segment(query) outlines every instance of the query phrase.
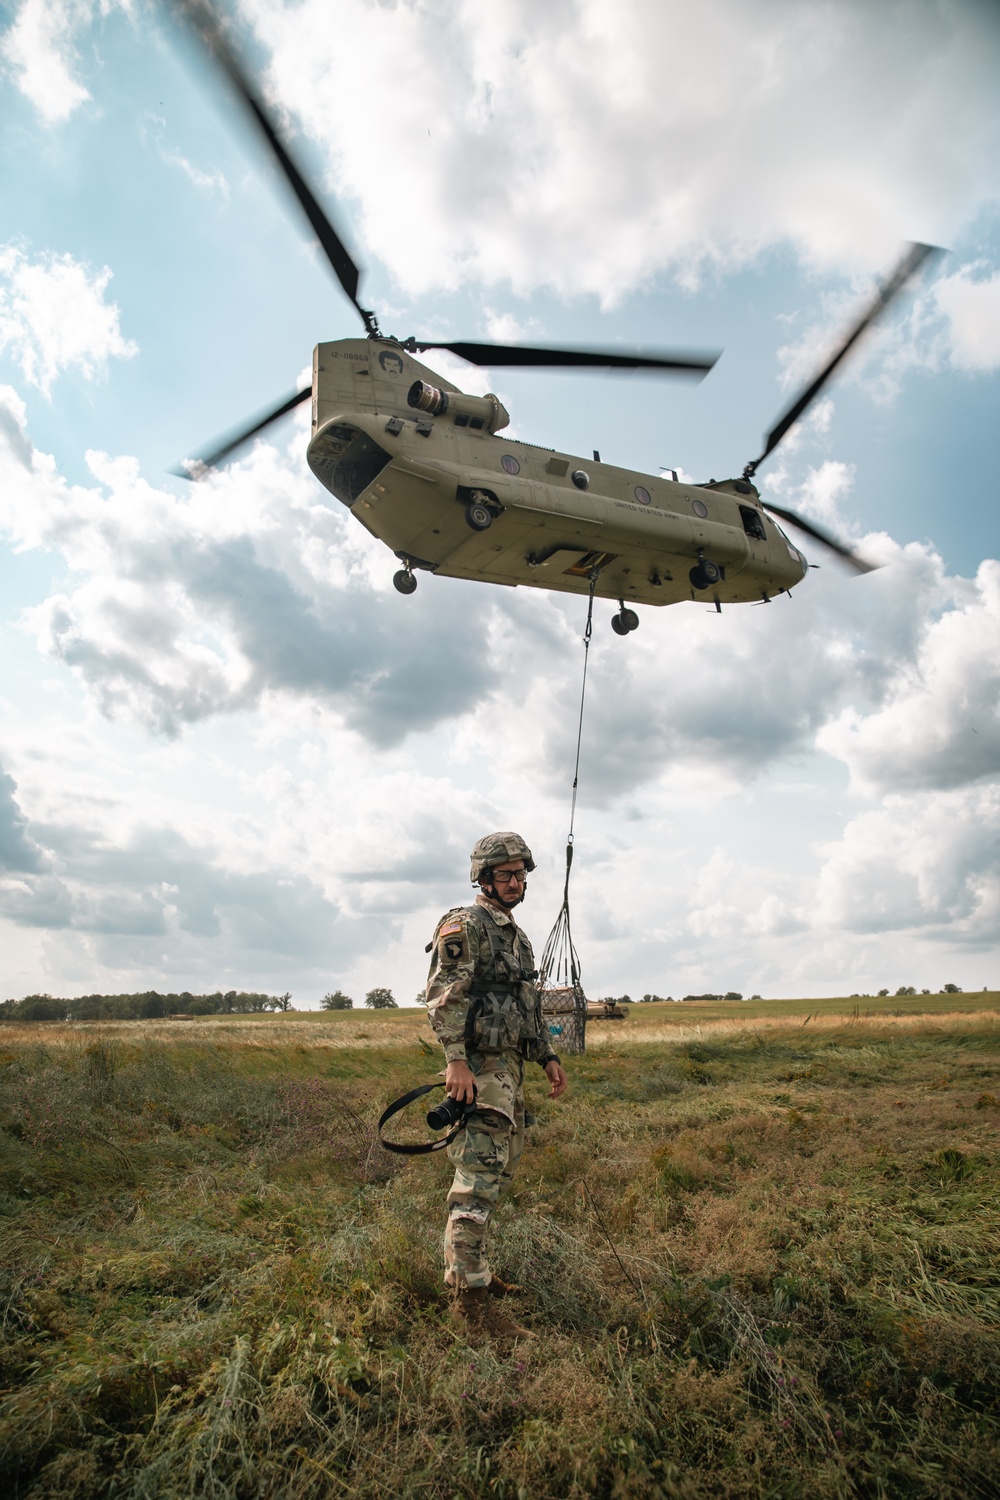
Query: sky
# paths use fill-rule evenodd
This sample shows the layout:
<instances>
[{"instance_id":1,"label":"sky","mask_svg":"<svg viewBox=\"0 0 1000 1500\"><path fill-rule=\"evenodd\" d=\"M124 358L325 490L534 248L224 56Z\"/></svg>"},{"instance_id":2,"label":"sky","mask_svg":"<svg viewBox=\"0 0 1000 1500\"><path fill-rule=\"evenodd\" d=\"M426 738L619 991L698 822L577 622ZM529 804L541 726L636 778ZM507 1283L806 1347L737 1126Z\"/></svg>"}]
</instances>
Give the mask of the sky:
<instances>
[{"instance_id":1,"label":"sky","mask_svg":"<svg viewBox=\"0 0 1000 1500\"><path fill-rule=\"evenodd\" d=\"M467 391L497 390L518 438L654 474L667 465L698 481L736 475L910 240L945 248L758 476L764 495L832 527L883 566L859 579L797 535L815 569L792 595L764 607L642 609L639 631L616 638L607 601L596 605L571 888L574 931L589 994L825 996L914 987L1000 988L1000 512L995 454L1000 383L1000 5L967 0L574 0L232 0L232 34L365 273L361 298L395 335L724 350L706 380L476 370L451 357L428 361ZM537 859L522 919L539 952L560 903L586 607L581 599L425 576L411 599L392 590L396 561L314 480L305 462L308 407L271 429L227 469L191 486L169 469L308 379L313 344L362 331L241 109L164 5L147 0L8 0L0 20L0 995L235 989L290 991L298 1008L383 985L411 1004L425 983L427 942L442 911L469 900L468 851L484 831L518 829Z\"/></svg>"}]
</instances>

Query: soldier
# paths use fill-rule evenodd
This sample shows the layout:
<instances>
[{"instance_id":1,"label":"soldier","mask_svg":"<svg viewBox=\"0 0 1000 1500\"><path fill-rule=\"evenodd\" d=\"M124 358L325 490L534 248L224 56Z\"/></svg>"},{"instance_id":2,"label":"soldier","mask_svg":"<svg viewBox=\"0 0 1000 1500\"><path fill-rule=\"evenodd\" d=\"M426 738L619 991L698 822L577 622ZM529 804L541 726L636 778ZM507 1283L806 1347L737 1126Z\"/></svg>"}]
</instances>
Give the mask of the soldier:
<instances>
[{"instance_id":1,"label":"soldier","mask_svg":"<svg viewBox=\"0 0 1000 1500\"><path fill-rule=\"evenodd\" d=\"M467 1124L447 1150L456 1171L449 1194L444 1246L445 1282L454 1293L454 1317L465 1334L491 1334L512 1339L527 1334L490 1300L517 1290L490 1271L485 1252L488 1227L496 1202L513 1178L524 1142L523 1062L539 1062L551 1082L550 1098L563 1094L568 1080L543 1023L531 945L511 914L525 896L527 875L535 866L530 849L516 833L494 833L479 840L471 855L471 881L481 889L473 906L449 910L436 927L426 996L431 1024L445 1050L447 1092L454 1100L476 1104Z\"/></svg>"}]
</instances>

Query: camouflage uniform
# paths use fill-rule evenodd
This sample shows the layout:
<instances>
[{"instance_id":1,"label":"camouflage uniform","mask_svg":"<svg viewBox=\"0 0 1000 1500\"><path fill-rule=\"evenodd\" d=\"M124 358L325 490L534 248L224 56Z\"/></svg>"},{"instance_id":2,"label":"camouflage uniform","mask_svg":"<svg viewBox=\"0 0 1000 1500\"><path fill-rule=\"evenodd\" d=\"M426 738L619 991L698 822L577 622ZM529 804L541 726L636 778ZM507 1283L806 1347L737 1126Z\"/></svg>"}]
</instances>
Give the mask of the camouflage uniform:
<instances>
[{"instance_id":1,"label":"camouflage uniform","mask_svg":"<svg viewBox=\"0 0 1000 1500\"><path fill-rule=\"evenodd\" d=\"M544 1065L555 1057L540 1011L531 944L510 915L479 895L474 906L449 910L436 927L426 996L431 1025L443 1045L446 1062L465 1060L476 1077L476 1107L465 1126L447 1150L456 1172L448 1197L448 1219L445 1234L445 1283L457 1289L487 1287L492 1279L485 1253L488 1226L498 1198L512 1180L524 1143L523 1064L527 1059Z\"/></svg>"}]
</instances>

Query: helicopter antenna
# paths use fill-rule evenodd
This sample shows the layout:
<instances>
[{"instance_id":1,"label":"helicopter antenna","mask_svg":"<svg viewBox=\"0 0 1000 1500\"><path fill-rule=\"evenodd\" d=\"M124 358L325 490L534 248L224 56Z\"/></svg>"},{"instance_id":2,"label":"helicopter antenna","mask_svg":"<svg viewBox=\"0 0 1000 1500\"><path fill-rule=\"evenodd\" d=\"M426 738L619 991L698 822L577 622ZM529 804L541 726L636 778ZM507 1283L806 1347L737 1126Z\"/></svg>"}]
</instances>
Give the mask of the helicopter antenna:
<instances>
[{"instance_id":1,"label":"helicopter antenna","mask_svg":"<svg viewBox=\"0 0 1000 1500\"><path fill-rule=\"evenodd\" d=\"M774 450L815 399L858 340L881 315L929 258L936 258L944 253L940 248L912 242L890 278L878 291L875 297L833 356L819 373L786 411L767 436L764 449L760 456L746 465L742 477L750 482L760 465Z\"/></svg>"}]
</instances>

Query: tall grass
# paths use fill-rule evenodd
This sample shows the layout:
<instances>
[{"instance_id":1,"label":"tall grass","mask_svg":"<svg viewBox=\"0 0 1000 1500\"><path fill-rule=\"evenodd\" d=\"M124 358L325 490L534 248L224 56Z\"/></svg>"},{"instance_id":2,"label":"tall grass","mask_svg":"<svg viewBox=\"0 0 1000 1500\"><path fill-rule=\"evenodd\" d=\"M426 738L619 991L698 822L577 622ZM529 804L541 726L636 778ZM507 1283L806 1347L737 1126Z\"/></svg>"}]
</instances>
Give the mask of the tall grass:
<instances>
[{"instance_id":1,"label":"tall grass","mask_svg":"<svg viewBox=\"0 0 1000 1500\"><path fill-rule=\"evenodd\" d=\"M384 1102L439 1067L411 1030L347 1047L287 1040L266 1048L231 1031L166 1040L150 1024L93 1033L4 1032L0 1062L0 1323L0 1466L13 1496L434 1497L996 1496L1000 1457L997 1404L1000 1210L995 1129L1000 1118L1000 1028L994 1015L733 1025L664 1039L626 1021L586 1058L568 1060L572 1091L564 1102L546 1103L540 1072L529 1080L530 1105L538 1116L515 1190L498 1214L494 1264L526 1288L520 1315L538 1336L511 1349L470 1349L452 1332L440 1283L439 1252L447 1162L391 1158L377 1147L373 1125Z\"/></svg>"}]
</instances>

